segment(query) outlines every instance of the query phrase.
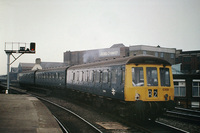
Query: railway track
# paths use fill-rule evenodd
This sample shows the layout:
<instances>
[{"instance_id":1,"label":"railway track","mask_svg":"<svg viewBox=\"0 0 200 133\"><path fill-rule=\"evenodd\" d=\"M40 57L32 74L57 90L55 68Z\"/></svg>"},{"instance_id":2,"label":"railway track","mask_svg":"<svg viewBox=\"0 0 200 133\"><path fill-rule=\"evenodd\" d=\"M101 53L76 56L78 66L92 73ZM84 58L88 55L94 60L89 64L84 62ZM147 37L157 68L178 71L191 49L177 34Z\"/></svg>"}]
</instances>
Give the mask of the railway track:
<instances>
[{"instance_id":1,"label":"railway track","mask_svg":"<svg viewBox=\"0 0 200 133\"><path fill-rule=\"evenodd\" d=\"M152 123L143 124L143 123L139 125L135 123L131 122L127 122L126 123L130 123L125 126L119 123L125 123L125 122L116 122L116 120L113 120L113 116L110 120L102 118L105 117L105 113L96 112L96 110L92 112L88 112L84 113L85 112L79 109L78 110L78 114L79 114L88 120L90 120L89 125L88 125L83 121L85 120L77 120L80 118L76 118L75 119L76 115L71 115L74 113L69 113L72 109L74 105L69 105L70 109L66 109L65 105L63 104L67 104L63 100L59 100L55 102L54 98L42 97L41 98L37 96L39 100L40 98L44 103L50 110L55 116L56 118L59 122L57 123L62 123L61 127L65 127L62 132L70 132L68 133L75 132L109 132L107 133L114 132L122 132L126 133L137 132L143 132L147 133L158 132L185 132L180 130L165 126L162 125L157 123ZM17 88L11 87L13 89L17 91L21 91L21 90ZM93 117L95 117L96 118L92 118L92 113L94 113ZM93 129L92 127L96 127L98 129ZM70 123L71 120L74 124ZM23 91L22 89L23 93L25 93L24 89ZM93 126L89 126L90 124L93 125ZM79 126L78 122L79 123L81 124ZM66 111L66 110L70 110L70 111Z\"/></svg>"},{"instance_id":2,"label":"railway track","mask_svg":"<svg viewBox=\"0 0 200 133\"><path fill-rule=\"evenodd\" d=\"M62 125L65 127L67 127L67 129L65 128L69 133L82 132L98 133L102 133L102 131L92 124L86 120L85 119L74 112L68 109L53 102L43 98L36 96L39 99L45 103L45 104L55 116L59 119L60 123L64 123Z\"/></svg>"},{"instance_id":3,"label":"railway track","mask_svg":"<svg viewBox=\"0 0 200 133\"><path fill-rule=\"evenodd\" d=\"M193 110L182 108L177 107L172 111L167 111L164 115L171 118L177 119L183 121L188 121L194 123L199 123L200 121L200 111Z\"/></svg>"}]
</instances>

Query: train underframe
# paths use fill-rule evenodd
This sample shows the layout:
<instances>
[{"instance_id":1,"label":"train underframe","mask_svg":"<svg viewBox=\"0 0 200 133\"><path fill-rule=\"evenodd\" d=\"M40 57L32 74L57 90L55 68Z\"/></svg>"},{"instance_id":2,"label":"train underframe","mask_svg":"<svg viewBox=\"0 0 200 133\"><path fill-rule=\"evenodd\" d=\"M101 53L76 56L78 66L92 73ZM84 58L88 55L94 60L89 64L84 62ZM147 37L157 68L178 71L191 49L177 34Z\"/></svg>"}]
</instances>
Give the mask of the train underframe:
<instances>
[{"instance_id":1,"label":"train underframe","mask_svg":"<svg viewBox=\"0 0 200 133\"><path fill-rule=\"evenodd\" d=\"M84 103L89 104L95 107L99 110L105 111L111 113L116 115L114 116L120 116L125 117L131 120L135 120L142 121L151 120L153 121L160 116L167 110L170 110L174 108L174 103L171 99L171 101L163 101L159 102L155 101L147 102L139 100L138 101L130 102L122 101L115 99L105 97L92 94L70 89L70 92L68 89L68 96L81 102L86 102Z\"/></svg>"},{"instance_id":2,"label":"train underframe","mask_svg":"<svg viewBox=\"0 0 200 133\"><path fill-rule=\"evenodd\" d=\"M127 119L140 121L151 120L153 121L160 116L167 110L170 110L174 108L174 102L172 101L163 101L159 102L155 101L151 102L138 100L139 101L130 102L122 101L115 99L110 98L96 95L71 89L63 88L54 88L56 87L51 88L43 86L44 88L48 88L46 92L47 93L52 94L58 96L60 96L72 99L89 104L100 110L114 114L115 116L119 116L127 118Z\"/></svg>"}]
</instances>

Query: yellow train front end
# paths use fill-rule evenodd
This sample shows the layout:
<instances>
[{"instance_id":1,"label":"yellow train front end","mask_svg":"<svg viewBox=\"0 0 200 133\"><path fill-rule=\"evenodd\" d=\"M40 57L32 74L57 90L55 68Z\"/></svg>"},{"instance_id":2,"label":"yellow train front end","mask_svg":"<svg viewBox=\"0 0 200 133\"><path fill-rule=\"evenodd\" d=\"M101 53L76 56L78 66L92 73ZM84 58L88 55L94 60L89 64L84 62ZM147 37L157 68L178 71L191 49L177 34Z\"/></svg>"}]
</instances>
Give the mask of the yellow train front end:
<instances>
[{"instance_id":1,"label":"yellow train front end","mask_svg":"<svg viewBox=\"0 0 200 133\"><path fill-rule=\"evenodd\" d=\"M155 64L143 64L141 63L137 64L133 63L131 64L127 64L126 67L126 71L125 84L124 89L125 101L128 101L134 103L134 108L136 115L139 119L144 119L148 118L153 119L157 118L162 112L168 109L172 109L174 106L173 102L174 100L174 91L173 78L172 74L171 65Z\"/></svg>"}]
</instances>

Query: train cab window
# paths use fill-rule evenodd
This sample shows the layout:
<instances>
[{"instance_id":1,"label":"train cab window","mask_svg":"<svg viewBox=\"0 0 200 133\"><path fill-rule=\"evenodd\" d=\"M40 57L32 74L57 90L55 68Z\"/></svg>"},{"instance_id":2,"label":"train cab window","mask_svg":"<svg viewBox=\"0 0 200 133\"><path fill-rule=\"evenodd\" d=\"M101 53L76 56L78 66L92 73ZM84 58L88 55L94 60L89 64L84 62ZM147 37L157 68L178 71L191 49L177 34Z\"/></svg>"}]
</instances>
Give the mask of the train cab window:
<instances>
[{"instance_id":1,"label":"train cab window","mask_svg":"<svg viewBox=\"0 0 200 133\"><path fill-rule=\"evenodd\" d=\"M161 82L161 86L170 86L170 78L169 69L167 68L160 68L160 76Z\"/></svg>"},{"instance_id":2,"label":"train cab window","mask_svg":"<svg viewBox=\"0 0 200 133\"><path fill-rule=\"evenodd\" d=\"M147 82L147 86L158 86L158 82L157 69L156 67L147 67L146 70Z\"/></svg>"},{"instance_id":3,"label":"train cab window","mask_svg":"<svg viewBox=\"0 0 200 133\"><path fill-rule=\"evenodd\" d=\"M132 70L132 85L135 86L144 86L144 79L143 68L141 67L133 67Z\"/></svg>"}]
</instances>

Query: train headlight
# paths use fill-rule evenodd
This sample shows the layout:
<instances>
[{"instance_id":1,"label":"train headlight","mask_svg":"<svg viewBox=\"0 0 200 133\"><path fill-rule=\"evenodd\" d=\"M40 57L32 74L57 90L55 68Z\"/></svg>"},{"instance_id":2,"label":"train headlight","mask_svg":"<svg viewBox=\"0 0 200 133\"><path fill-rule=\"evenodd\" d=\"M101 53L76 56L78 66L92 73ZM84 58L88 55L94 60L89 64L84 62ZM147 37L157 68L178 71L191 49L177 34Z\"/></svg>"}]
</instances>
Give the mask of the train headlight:
<instances>
[{"instance_id":1,"label":"train headlight","mask_svg":"<svg viewBox=\"0 0 200 133\"><path fill-rule=\"evenodd\" d=\"M140 96L140 94L136 93L135 98L135 100L139 100Z\"/></svg>"},{"instance_id":2,"label":"train headlight","mask_svg":"<svg viewBox=\"0 0 200 133\"><path fill-rule=\"evenodd\" d=\"M167 101L168 95L169 94L165 94L164 96L166 101Z\"/></svg>"}]
</instances>

